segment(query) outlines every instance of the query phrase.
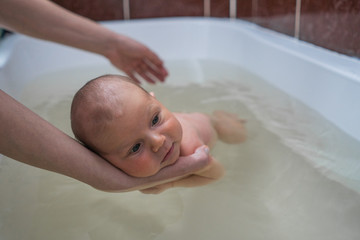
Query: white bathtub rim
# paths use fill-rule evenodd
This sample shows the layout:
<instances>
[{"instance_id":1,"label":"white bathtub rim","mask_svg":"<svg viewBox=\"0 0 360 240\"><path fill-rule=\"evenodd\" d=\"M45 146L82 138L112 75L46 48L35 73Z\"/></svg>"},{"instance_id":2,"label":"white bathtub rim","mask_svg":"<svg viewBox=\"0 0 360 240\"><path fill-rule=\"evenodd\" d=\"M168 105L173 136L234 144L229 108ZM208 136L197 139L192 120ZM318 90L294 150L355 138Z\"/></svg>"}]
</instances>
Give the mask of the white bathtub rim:
<instances>
[{"instance_id":1,"label":"white bathtub rim","mask_svg":"<svg viewBox=\"0 0 360 240\"><path fill-rule=\"evenodd\" d=\"M240 19L213 18L185 17L174 17L170 18L149 19L147 20L140 19L123 21L105 21L100 23L113 30L120 24L134 26L141 24L151 26L155 24L186 24L190 26L197 25L205 28L218 27L233 29L236 31L241 31L258 39L258 40L282 50L320 66L348 77L360 83L360 59L355 57L348 56L331 50L326 49L281 33L274 31ZM158 50L162 53L161 49Z\"/></svg>"},{"instance_id":2,"label":"white bathtub rim","mask_svg":"<svg viewBox=\"0 0 360 240\"><path fill-rule=\"evenodd\" d=\"M208 18L188 17L174 17L172 18L151 19L143 20L143 19L123 21L105 21L100 23L111 29L128 25L130 26L162 24L181 24L196 25L207 28L217 26L231 28L237 31L241 31L246 33L269 45L273 46L284 51L287 51L295 56L302 58L317 65L327 69L332 72L336 72L349 78L357 82L360 82L360 59L342 54L322 48L307 42L302 41L292 37L264 28L252 23L237 19ZM17 42L27 38L15 33L15 36L8 36L0 42L0 69L4 67L11 56L14 47L16 47ZM160 56L162 51L159 48ZM43 40L35 40L39 42Z\"/></svg>"}]
</instances>

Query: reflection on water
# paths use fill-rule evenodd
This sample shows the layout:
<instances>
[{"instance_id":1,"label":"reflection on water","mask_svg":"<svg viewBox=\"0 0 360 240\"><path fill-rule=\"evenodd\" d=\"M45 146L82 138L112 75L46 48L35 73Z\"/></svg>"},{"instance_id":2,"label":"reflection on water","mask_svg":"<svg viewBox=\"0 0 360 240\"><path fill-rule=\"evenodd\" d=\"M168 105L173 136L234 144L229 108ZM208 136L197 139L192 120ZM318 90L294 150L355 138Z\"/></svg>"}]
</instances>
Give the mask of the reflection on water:
<instances>
[{"instance_id":1,"label":"reflection on water","mask_svg":"<svg viewBox=\"0 0 360 240\"><path fill-rule=\"evenodd\" d=\"M202 187L187 189L171 189L160 195L146 195L136 192L113 194L101 192L70 178L38 169L4 158L0 161L0 239L81 239L277 239L300 239L360 239L360 206L359 167L359 143L344 134L317 114L254 76L232 65L211 61L188 62L184 61L174 61L167 64L171 74L167 85L145 86L148 90L154 91L158 99L172 111L193 111L210 112L217 109L221 109L236 113L241 117L247 119L248 139L245 143L237 145L218 143L211 153L226 167L226 176L218 182ZM28 87L23 96L24 103L56 126L71 135L69 113L72 95L88 80L101 74L115 72L112 68L102 66L86 69L70 70L41 77Z\"/></svg>"}]
</instances>

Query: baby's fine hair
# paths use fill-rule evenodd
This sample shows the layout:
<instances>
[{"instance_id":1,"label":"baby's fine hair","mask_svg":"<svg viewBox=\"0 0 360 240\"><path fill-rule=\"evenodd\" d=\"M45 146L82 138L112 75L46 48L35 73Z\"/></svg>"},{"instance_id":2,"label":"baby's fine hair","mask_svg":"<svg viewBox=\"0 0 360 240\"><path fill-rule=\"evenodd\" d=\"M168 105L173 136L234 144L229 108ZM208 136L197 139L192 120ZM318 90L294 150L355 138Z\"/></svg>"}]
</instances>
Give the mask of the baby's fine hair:
<instances>
[{"instance_id":1,"label":"baby's fine hair","mask_svg":"<svg viewBox=\"0 0 360 240\"><path fill-rule=\"evenodd\" d=\"M116 103L118 98L121 93L112 91L111 87L108 87L108 83L115 82L126 82L132 84L145 92L143 93L149 94L146 90L126 76L109 74L100 76L89 81L81 88L78 91L74 96L71 106L71 127L74 134L75 138L91 149L96 151L96 147L91 145L91 137L89 137L89 129L85 128L84 120L87 124L91 123L93 125L91 131L100 135L107 123L114 119L114 108L112 103ZM109 104L102 104L107 103Z\"/></svg>"}]
</instances>

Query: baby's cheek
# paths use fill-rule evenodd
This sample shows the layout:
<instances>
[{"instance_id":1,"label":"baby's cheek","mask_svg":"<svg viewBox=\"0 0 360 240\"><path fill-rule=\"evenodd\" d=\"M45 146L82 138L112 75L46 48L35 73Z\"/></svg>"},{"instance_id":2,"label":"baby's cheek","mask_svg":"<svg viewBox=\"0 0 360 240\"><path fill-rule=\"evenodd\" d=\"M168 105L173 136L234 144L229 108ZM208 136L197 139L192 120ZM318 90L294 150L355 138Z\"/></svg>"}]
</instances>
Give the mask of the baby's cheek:
<instances>
[{"instance_id":1,"label":"baby's cheek","mask_svg":"<svg viewBox=\"0 0 360 240\"><path fill-rule=\"evenodd\" d=\"M149 155L145 157L143 157L134 163L132 167L133 172L135 173L134 176L143 177L145 177L150 176L156 174L160 169L158 168L160 167L153 163L156 161L152 161Z\"/></svg>"}]
</instances>

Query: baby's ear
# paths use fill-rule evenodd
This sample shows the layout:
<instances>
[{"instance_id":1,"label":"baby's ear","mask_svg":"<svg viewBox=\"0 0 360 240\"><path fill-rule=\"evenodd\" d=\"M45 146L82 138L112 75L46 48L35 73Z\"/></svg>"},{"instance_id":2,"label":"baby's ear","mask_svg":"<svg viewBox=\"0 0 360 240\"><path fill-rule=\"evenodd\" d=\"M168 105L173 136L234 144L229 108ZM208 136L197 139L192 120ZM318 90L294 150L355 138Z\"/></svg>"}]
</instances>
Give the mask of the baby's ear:
<instances>
[{"instance_id":1,"label":"baby's ear","mask_svg":"<svg viewBox=\"0 0 360 240\"><path fill-rule=\"evenodd\" d=\"M149 92L150 95L154 97L155 97L155 96L154 92Z\"/></svg>"}]
</instances>

